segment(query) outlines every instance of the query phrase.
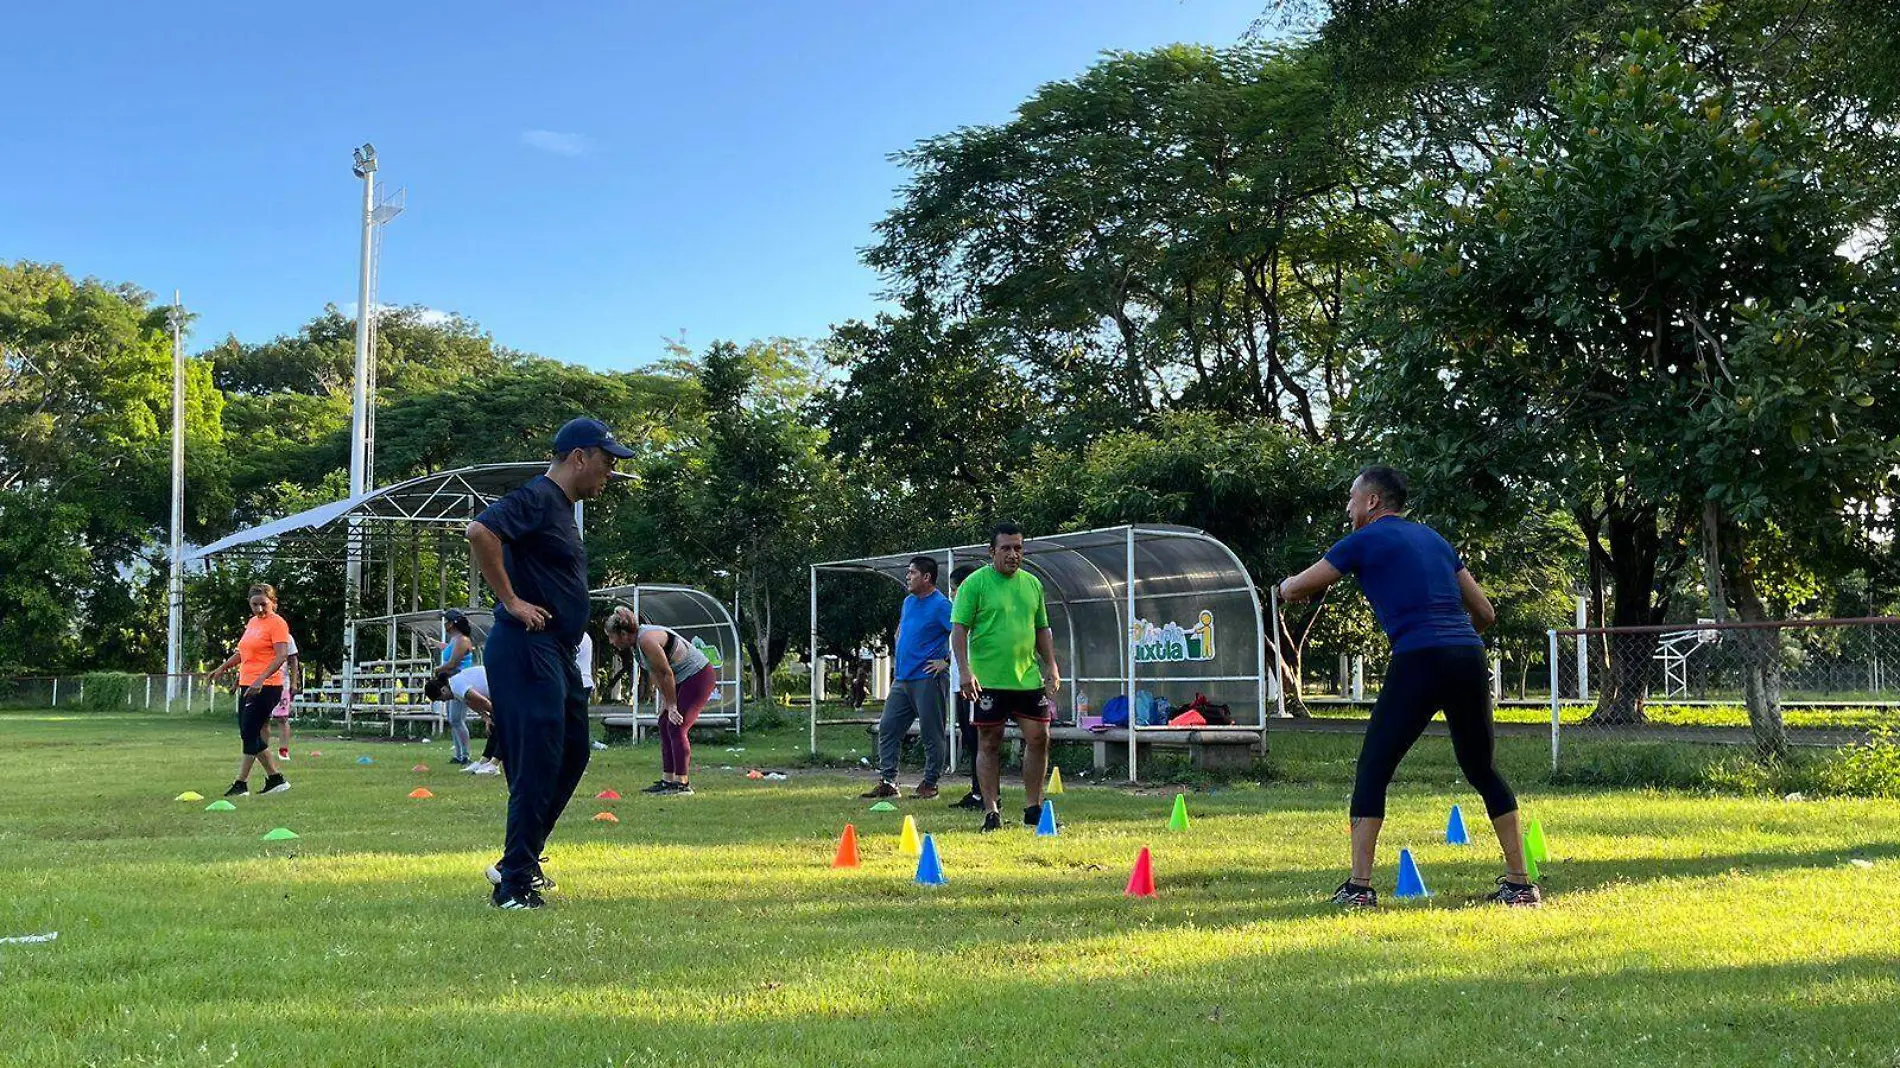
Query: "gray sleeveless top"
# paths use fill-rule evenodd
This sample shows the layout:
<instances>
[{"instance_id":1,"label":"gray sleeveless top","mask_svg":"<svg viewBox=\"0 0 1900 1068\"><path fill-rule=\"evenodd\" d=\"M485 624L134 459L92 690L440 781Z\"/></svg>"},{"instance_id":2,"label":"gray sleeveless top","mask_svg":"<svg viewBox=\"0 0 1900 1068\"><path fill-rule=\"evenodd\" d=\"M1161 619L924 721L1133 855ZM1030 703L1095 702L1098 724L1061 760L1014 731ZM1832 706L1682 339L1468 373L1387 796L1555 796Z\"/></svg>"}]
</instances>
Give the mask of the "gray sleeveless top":
<instances>
[{"instance_id":1,"label":"gray sleeveless top","mask_svg":"<svg viewBox=\"0 0 1900 1068\"><path fill-rule=\"evenodd\" d=\"M665 652L676 682L682 682L710 666L707 657L687 639L668 628L644 624L639 627L638 635L642 640L650 633L658 632L666 636Z\"/></svg>"}]
</instances>

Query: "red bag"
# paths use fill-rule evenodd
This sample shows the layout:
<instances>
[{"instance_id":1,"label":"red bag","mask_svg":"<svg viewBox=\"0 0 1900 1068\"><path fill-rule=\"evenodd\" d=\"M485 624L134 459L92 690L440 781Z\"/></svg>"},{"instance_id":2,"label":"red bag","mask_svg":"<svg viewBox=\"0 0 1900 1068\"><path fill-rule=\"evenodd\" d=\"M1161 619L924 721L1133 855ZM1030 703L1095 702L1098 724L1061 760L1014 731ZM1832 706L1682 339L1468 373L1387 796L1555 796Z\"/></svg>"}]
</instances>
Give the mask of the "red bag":
<instances>
[{"instance_id":1,"label":"red bag","mask_svg":"<svg viewBox=\"0 0 1900 1068\"><path fill-rule=\"evenodd\" d=\"M1169 727L1195 727L1208 725L1206 718L1198 711L1191 708L1173 718L1169 723Z\"/></svg>"}]
</instances>

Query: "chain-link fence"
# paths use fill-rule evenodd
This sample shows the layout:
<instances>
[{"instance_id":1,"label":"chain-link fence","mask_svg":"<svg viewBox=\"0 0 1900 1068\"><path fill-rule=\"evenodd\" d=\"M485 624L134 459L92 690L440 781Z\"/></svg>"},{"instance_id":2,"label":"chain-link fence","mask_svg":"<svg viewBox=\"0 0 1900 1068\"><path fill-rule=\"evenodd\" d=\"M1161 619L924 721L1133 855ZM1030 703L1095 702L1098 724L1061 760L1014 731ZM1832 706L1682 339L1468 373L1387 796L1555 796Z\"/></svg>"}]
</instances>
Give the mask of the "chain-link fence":
<instances>
[{"instance_id":1,"label":"chain-link fence","mask_svg":"<svg viewBox=\"0 0 1900 1068\"><path fill-rule=\"evenodd\" d=\"M1548 661L1555 664L1557 683L1549 703L1553 768L1561 762L1564 742L1618 739L1725 743L1751 746L1763 754L1779 756L1796 747L1837 747L1865 741L1878 729L1900 727L1900 618L1871 618L1732 623L1703 622L1646 627L1552 630Z\"/></svg>"},{"instance_id":2,"label":"chain-link fence","mask_svg":"<svg viewBox=\"0 0 1900 1068\"><path fill-rule=\"evenodd\" d=\"M0 677L0 708L99 711L197 712L236 710L237 694L228 681L221 685L208 685L200 675L180 675L169 688L167 675L91 671L86 674Z\"/></svg>"}]
</instances>

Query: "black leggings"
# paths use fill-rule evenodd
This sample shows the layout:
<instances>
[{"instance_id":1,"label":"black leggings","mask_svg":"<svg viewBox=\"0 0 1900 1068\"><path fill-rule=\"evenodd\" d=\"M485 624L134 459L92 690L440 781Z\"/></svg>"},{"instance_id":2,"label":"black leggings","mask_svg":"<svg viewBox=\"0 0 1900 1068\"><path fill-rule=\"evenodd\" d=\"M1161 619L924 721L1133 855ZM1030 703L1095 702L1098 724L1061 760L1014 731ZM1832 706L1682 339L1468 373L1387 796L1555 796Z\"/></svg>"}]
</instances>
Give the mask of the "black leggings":
<instances>
[{"instance_id":1,"label":"black leggings","mask_svg":"<svg viewBox=\"0 0 1900 1068\"><path fill-rule=\"evenodd\" d=\"M280 686L261 686L256 696L244 695L239 701L238 724L243 753L248 756L257 756L266 750L265 736L272 712L281 700L283 691Z\"/></svg>"},{"instance_id":2,"label":"black leggings","mask_svg":"<svg viewBox=\"0 0 1900 1068\"><path fill-rule=\"evenodd\" d=\"M1484 649L1476 646L1426 648L1393 655L1359 755L1350 811L1352 818L1384 818L1386 791L1400 763L1436 712L1443 710L1457 761L1463 774L1483 798L1489 817L1494 820L1517 809L1516 796L1494 766L1494 737L1488 668Z\"/></svg>"},{"instance_id":3,"label":"black leggings","mask_svg":"<svg viewBox=\"0 0 1900 1068\"><path fill-rule=\"evenodd\" d=\"M483 760L493 760L499 758L504 751L500 739L499 725L492 712L486 726L486 741L482 756Z\"/></svg>"}]
</instances>

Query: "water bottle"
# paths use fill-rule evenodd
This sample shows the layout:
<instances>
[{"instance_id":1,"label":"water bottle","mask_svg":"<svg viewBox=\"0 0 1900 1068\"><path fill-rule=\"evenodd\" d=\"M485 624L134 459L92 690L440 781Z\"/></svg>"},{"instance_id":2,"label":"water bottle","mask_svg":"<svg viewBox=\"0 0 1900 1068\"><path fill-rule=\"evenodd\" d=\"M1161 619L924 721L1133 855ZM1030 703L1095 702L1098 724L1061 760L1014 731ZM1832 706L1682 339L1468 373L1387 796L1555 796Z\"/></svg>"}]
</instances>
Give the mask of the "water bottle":
<instances>
[{"instance_id":1,"label":"water bottle","mask_svg":"<svg viewBox=\"0 0 1900 1068\"><path fill-rule=\"evenodd\" d=\"M1089 716L1091 712L1090 704L1086 693L1077 688L1074 706L1074 712L1078 725L1083 718Z\"/></svg>"}]
</instances>

